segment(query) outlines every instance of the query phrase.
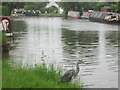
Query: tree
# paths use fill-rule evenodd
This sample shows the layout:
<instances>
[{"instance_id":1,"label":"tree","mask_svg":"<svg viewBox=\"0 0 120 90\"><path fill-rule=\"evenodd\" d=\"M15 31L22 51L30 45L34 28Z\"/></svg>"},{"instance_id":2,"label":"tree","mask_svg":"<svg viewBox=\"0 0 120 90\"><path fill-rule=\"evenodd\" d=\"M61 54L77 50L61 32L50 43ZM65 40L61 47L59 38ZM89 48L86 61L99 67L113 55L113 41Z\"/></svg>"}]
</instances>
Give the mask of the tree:
<instances>
[{"instance_id":1,"label":"tree","mask_svg":"<svg viewBox=\"0 0 120 90\"><path fill-rule=\"evenodd\" d=\"M120 0L118 3L118 13L120 13Z\"/></svg>"},{"instance_id":2,"label":"tree","mask_svg":"<svg viewBox=\"0 0 120 90\"><path fill-rule=\"evenodd\" d=\"M47 8L49 13L57 13L58 12L58 8L57 8L54 6Z\"/></svg>"},{"instance_id":3,"label":"tree","mask_svg":"<svg viewBox=\"0 0 120 90\"><path fill-rule=\"evenodd\" d=\"M24 9L28 10L26 9L33 10L40 10L46 6L46 2L31 2L27 3L24 7Z\"/></svg>"},{"instance_id":4,"label":"tree","mask_svg":"<svg viewBox=\"0 0 120 90\"><path fill-rule=\"evenodd\" d=\"M12 13L10 12L15 8L19 8L17 9L22 8L23 8L26 3L24 2L3 2L2 5L3 8L2 9L3 15L5 11L6 14L4 14L8 16ZM5 8L6 8L6 9L5 10Z\"/></svg>"},{"instance_id":5,"label":"tree","mask_svg":"<svg viewBox=\"0 0 120 90\"><path fill-rule=\"evenodd\" d=\"M98 2L95 6L94 10L99 11L100 11L101 7L108 6L109 6L108 2Z\"/></svg>"},{"instance_id":6,"label":"tree","mask_svg":"<svg viewBox=\"0 0 120 90\"><path fill-rule=\"evenodd\" d=\"M65 11L72 10L78 11L82 12L84 8L85 12L86 11L90 9L94 9L96 4L96 2L63 2L62 1L61 6Z\"/></svg>"},{"instance_id":7,"label":"tree","mask_svg":"<svg viewBox=\"0 0 120 90\"><path fill-rule=\"evenodd\" d=\"M101 7L108 6L112 7L115 12L118 8L118 3L116 2L63 2L62 1L61 6L64 10L66 12L70 10L79 11L80 12L87 11L91 9L97 11L99 11Z\"/></svg>"},{"instance_id":8,"label":"tree","mask_svg":"<svg viewBox=\"0 0 120 90\"><path fill-rule=\"evenodd\" d=\"M65 13L68 14L66 13L70 10L78 10L78 2L61 2L60 6L63 8Z\"/></svg>"},{"instance_id":9,"label":"tree","mask_svg":"<svg viewBox=\"0 0 120 90\"><path fill-rule=\"evenodd\" d=\"M7 16L8 14L9 12L10 14L9 9L9 8L5 6L0 6L0 7L2 10L2 12L0 12L0 15Z\"/></svg>"},{"instance_id":10,"label":"tree","mask_svg":"<svg viewBox=\"0 0 120 90\"><path fill-rule=\"evenodd\" d=\"M45 7L46 3L47 2L26 2L28 3L24 2L3 2L2 5L2 10L3 14L9 16L10 15L12 10L16 8L17 9L23 8L28 9L36 9L34 10L39 9L40 9L44 7Z\"/></svg>"}]
</instances>

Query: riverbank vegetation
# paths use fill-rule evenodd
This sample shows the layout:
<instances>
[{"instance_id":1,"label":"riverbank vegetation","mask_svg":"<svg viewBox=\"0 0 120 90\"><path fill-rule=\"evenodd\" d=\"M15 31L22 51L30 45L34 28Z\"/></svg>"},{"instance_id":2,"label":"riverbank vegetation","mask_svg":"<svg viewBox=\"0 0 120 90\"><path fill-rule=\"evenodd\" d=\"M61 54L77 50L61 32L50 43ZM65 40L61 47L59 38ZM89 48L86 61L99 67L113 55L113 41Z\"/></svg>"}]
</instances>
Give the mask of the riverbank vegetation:
<instances>
[{"instance_id":1,"label":"riverbank vegetation","mask_svg":"<svg viewBox=\"0 0 120 90\"><path fill-rule=\"evenodd\" d=\"M0 47L2 47L2 51L4 52L8 52L9 51L9 47L8 40L5 33L4 32L0 32Z\"/></svg>"},{"instance_id":2,"label":"riverbank vegetation","mask_svg":"<svg viewBox=\"0 0 120 90\"><path fill-rule=\"evenodd\" d=\"M105 6L109 6L114 9L112 10L115 12L116 12L120 13L120 2L58 2L57 4L62 8L63 8L66 13L68 10L72 10L79 11L79 12L86 11L91 9L97 11L99 11L101 7ZM2 7L2 12L4 13L1 13L5 16L10 16L11 13L13 9L17 8L18 9L23 8L21 9L30 10L41 10L39 11L44 12L45 8L46 9L48 10L49 9L44 7L50 2L4 2L3 1L2 6L0 6L1 9ZM52 7L51 8L50 6L49 11L52 12L56 9L57 10L56 8Z\"/></svg>"},{"instance_id":3,"label":"riverbank vegetation","mask_svg":"<svg viewBox=\"0 0 120 90\"><path fill-rule=\"evenodd\" d=\"M61 76L60 73L60 71L56 71L52 65L51 65L49 69L47 69L45 65L37 66L36 66L33 68L23 68L19 67L15 68L16 67L11 67L7 62L3 61L2 66L3 66L2 69L2 87L5 88L83 88L83 85L79 86L77 84L67 83L69 84L64 83L60 83L58 82Z\"/></svg>"},{"instance_id":4,"label":"riverbank vegetation","mask_svg":"<svg viewBox=\"0 0 120 90\"><path fill-rule=\"evenodd\" d=\"M2 44L6 44L7 42L8 41L6 36L4 32L0 32L0 43Z\"/></svg>"},{"instance_id":5,"label":"riverbank vegetation","mask_svg":"<svg viewBox=\"0 0 120 90\"><path fill-rule=\"evenodd\" d=\"M119 9L120 5L119 7L120 3L120 2L61 2L61 6L67 14L67 11L72 10L80 12L88 11L89 10L100 11L101 7L108 6L110 6L113 10L113 12L117 12L120 13L120 7Z\"/></svg>"},{"instance_id":6,"label":"riverbank vegetation","mask_svg":"<svg viewBox=\"0 0 120 90\"><path fill-rule=\"evenodd\" d=\"M40 14L40 16L53 17L64 17L65 15L65 14L53 13L44 13Z\"/></svg>"}]
</instances>

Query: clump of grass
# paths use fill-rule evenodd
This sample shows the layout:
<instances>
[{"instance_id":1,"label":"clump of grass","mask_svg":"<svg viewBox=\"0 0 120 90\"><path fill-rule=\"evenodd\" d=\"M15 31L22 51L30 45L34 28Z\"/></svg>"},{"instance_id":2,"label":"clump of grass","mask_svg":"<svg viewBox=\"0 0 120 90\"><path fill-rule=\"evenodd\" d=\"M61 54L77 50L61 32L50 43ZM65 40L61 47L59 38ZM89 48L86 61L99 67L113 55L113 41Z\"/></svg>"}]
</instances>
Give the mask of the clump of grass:
<instances>
[{"instance_id":1,"label":"clump of grass","mask_svg":"<svg viewBox=\"0 0 120 90\"><path fill-rule=\"evenodd\" d=\"M58 82L60 78L60 76L59 72L58 72L52 67L51 66L48 70L45 65L43 66L44 65L33 67L35 68L19 68L21 67L15 68L11 67L7 62L3 62L2 77L3 75L2 82L2 87L5 88L81 88L83 87L78 87L78 85L70 83L68 84L58 83Z\"/></svg>"}]
</instances>

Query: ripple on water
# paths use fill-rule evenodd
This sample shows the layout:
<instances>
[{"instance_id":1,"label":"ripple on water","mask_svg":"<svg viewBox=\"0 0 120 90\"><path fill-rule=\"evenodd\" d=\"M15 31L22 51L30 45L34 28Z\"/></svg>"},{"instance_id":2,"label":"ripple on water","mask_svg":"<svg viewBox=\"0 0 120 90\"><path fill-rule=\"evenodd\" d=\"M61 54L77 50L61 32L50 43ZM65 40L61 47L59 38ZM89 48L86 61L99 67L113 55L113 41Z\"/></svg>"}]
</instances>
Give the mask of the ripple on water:
<instances>
[{"instance_id":1,"label":"ripple on water","mask_svg":"<svg viewBox=\"0 0 120 90\"><path fill-rule=\"evenodd\" d=\"M86 61L87 64L84 64L80 65L81 71L79 75L78 75L84 83L85 83L86 87L95 88L99 87L104 88L104 86L109 88L113 87L117 87L118 82L116 81L117 79L118 78L113 76L117 76L118 72L117 71L118 66L116 62L119 60L117 60L118 48L118 38L117 40L118 27L114 25L105 24L99 23L80 20L68 20L57 17L50 17L46 18L38 17L40 18L31 17L33 18L29 18L19 19L15 21L21 24L21 28L17 28L20 26L15 25L16 28L15 33L16 36L14 46L16 46L15 48L10 51L11 62L12 61L18 62L21 61L25 66L25 64L32 65L36 63L40 64L42 55L41 52L44 51L44 52L47 57L45 62L48 64L50 63L54 63L59 66L62 67L63 65L63 71L65 71L72 68L76 68L75 67L77 60L81 60ZM27 30L23 28L25 28L25 23L27 27ZM51 52L56 51L53 53ZM19 21L21 20L22 22ZM77 52L79 51L80 53Z\"/></svg>"}]
</instances>

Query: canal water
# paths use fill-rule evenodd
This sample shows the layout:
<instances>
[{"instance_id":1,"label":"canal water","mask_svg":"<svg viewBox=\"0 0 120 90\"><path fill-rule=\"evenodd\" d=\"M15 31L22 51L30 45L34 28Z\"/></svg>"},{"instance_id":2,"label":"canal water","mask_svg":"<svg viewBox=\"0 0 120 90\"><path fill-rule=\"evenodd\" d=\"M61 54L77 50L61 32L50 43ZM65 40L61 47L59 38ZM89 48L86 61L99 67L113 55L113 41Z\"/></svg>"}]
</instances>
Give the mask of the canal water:
<instances>
[{"instance_id":1,"label":"canal water","mask_svg":"<svg viewBox=\"0 0 120 90\"><path fill-rule=\"evenodd\" d=\"M80 71L78 75L75 80L77 82L83 83L87 88L118 88L118 27L117 25L113 25L94 22L90 22L89 20L71 19L66 19L59 17L31 17L27 18L15 19L13 22L13 26L15 37L14 43L12 45L13 47L9 54L10 62L21 63L22 67L29 66L35 66L36 64L40 64L44 63L48 65L53 64L64 72L69 69L75 68L75 67L77 60L82 60L89 64L81 64L80 67Z\"/></svg>"}]
</instances>

